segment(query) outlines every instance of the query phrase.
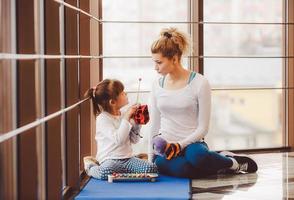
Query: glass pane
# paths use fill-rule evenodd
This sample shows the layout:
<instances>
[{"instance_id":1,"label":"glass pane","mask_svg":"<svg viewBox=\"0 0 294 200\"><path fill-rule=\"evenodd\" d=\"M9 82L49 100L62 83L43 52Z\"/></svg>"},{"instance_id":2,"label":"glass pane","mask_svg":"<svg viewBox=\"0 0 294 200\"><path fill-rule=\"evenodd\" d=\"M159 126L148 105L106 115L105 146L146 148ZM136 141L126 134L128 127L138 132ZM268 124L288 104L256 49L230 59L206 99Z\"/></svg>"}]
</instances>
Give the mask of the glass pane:
<instances>
[{"instance_id":1,"label":"glass pane","mask_svg":"<svg viewBox=\"0 0 294 200\"><path fill-rule=\"evenodd\" d=\"M160 21L187 21L188 5L188 0L179 2L178 0L161 0L157 1L143 0L102 0L103 18L105 20L116 20L123 21L134 20L138 20L143 21L141 20L149 21L153 20Z\"/></svg>"},{"instance_id":2,"label":"glass pane","mask_svg":"<svg viewBox=\"0 0 294 200\"><path fill-rule=\"evenodd\" d=\"M283 63L283 59L270 58L266 59L252 59L254 58L246 59L242 59L238 58L232 59L224 58L226 59L220 59L208 58L204 60L204 75L209 79L210 83L213 88L225 88L248 87L282 87L283 73L282 69Z\"/></svg>"},{"instance_id":3,"label":"glass pane","mask_svg":"<svg viewBox=\"0 0 294 200\"><path fill-rule=\"evenodd\" d=\"M233 90L227 91L214 90L212 98L212 110L211 125L208 139L208 143L212 149L244 149L276 147L286 145L283 141L285 116L284 109L285 96L283 91L274 89L276 90ZM284 25L250 25L240 24L228 25L206 24L204 27L204 55L227 56L284 56ZM209 80L213 88L268 87L284 87L284 72L285 60L281 58L222 58L206 58L204 61L204 74ZM211 0L204 0L204 21L219 22L241 22L280 23L284 21L283 16L285 12L283 5L285 1L267 0L221 0L217 1Z\"/></svg>"},{"instance_id":4,"label":"glass pane","mask_svg":"<svg viewBox=\"0 0 294 200\"><path fill-rule=\"evenodd\" d=\"M204 6L204 21L215 21L236 22L282 22L283 18L283 0L216 0L203 0Z\"/></svg>"},{"instance_id":5,"label":"glass pane","mask_svg":"<svg viewBox=\"0 0 294 200\"><path fill-rule=\"evenodd\" d=\"M188 32L188 24L127 24L123 23L121 24L103 24L103 54L106 55L151 55L150 48L154 40L158 38L161 29L169 27L176 27L184 32Z\"/></svg>"},{"instance_id":6,"label":"glass pane","mask_svg":"<svg viewBox=\"0 0 294 200\"><path fill-rule=\"evenodd\" d=\"M114 78L122 81L125 86L126 91L137 91L138 87L138 78L142 78L140 89L144 91L149 90L150 92L153 81L159 76L154 69L154 63L151 57L149 58L119 58L103 59L103 78ZM184 57L183 61L183 65L188 67L188 59Z\"/></svg>"},{"instance_id":7,"label":"glass pane","mask_svg":"<svg viewBox=\"0 0 294 200\"><path fill-rule=\"evenodd\" d=\"M283 26L281 25L219 25L204 25L204 55L230 55L228 56L236 55L273 56L281 56L283 53L283 44L284 40L283 33Z\"/></svg>"},{"instance_id":8,"label":"glass pane","mask_svg":"<svg viewBox=\"0 0 294 200\"><path fill-rule=\"evenodd\" d=\"M137 23L133 24L123 23L103 23L103 54L116 56L145 55L151 56L150 47L152 43L158 36L162 28L169 27L176 27L185 32L188 32L188 24L163 24ZM103 20L134 21L186 21L189 19L188 14L188 0L179 2L176 0L162 0L158 1L140 0L104 0L102 3ZM149 58L115 59L103 59L103 78L116 78L123 81L127 91L133 90L137 90L138 84L138 79L142 77L141 90L151 90L152 81L158 76L154 69L154 64L151 57ZM187 59L184 60L184 65L187 66Z\"/></svg>"},{"instance_id":9,"label":"glass pane","mask_svg":"<svg viewBox=\"0 0 294 200\"><path fill-rule=\"evenodd\" d=\"M209 133L206 139L210 147L215 150L232 149L246 149L259 148L280 147L284 145L283 125L284 121L283 115L285 117L284 108L283 94L282 90L258 90L254 91L214 91L212 97L212 110Z\"/></svg>"}]
</instances>

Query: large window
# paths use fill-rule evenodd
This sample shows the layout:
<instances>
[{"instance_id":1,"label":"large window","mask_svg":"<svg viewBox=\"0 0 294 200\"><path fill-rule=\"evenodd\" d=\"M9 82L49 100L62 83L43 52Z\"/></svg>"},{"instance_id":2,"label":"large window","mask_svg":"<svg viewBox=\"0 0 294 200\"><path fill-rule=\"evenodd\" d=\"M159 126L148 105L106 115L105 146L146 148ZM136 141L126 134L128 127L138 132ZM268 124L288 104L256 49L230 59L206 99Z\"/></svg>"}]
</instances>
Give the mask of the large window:
<instances>
[{"instance_id":1,"label":"large window","mask_svg":"<svg viewBox=\"0 0 294 200\"><path fill-rule=\"evenodd\" d=\"M284 73L285 63L283 58L278 58L285 55L284 45L285 33L284 25L277 23L283 23L285 19L284 1L268 0L243 1L239 0L227 1L226 0L218 1L209 0L204 2L204 22L210 22L204 25L204 55L209 56L217 56L214 58L208 58L204 59L204 74L209 80L213 89L226 89L224 90L213 90L213 104L210 133L209 135L210 145L218 149L262 148L282 146L285 134L283 133L284 117L284 102L285 98L283 90L277 88L285 87L284 78ZM241 88L250 88L247 90L237 90Z\"/></svg>"},{"instance_id":2,"label":"large window","mask_svg":"<svg viewBox=\"0 0 294 200\"><path fill-rule=\"evenodd\" d=\"M143 0L138 1L112 0L103 0L102 4L103 26L103 73L104 78L116 78L122 80L130 94L132 104L135 100L139 77L143 78L141 88L145 93L140 94L141 103L147 103L151 83L157 76L154 71L150 51L150 46L153 40L158 36L160 29L172 26L189 33L192 27L203 26L203 31L197 34L203 34L202 40L203 64L202 68L204 75L208 78L213 89L212 94L212 111L210 129L207 139L211 149L252 149L284 146L286 133L285 124L285 93L283 89L285 85L285 38L285 19L286 7L285 1L267 0L244 1L240 0L224 0L220 1L208 0L203 1L203 17L203 23L197 24L193 16L199 16L198 10L191 5L197 1L168 1L164 0L151 2ZM136 149L141 152L147 151L145 138L142 143ZM190 66L187 58L184 58L183 63L187 68L194 69L198 67ZM148 134L148 126L143 129L143 135ZM174 22L188 22L186 23L172 23ZM189 23L191 18L194 23ZM194 40L192 45L197 45Z\"/></svg>"}]
</instances>

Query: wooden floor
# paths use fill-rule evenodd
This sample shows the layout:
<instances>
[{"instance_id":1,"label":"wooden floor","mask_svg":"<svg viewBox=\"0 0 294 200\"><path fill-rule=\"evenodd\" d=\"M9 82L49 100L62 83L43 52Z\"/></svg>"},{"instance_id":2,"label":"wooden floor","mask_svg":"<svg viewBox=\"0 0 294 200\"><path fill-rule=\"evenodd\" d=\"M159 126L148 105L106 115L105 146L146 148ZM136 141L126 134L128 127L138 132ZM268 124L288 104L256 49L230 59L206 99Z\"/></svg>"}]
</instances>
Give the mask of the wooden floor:
<instances>
[{"instance_id":1,"label":"wooden floor","mask_svg":"<svg viewBox=\"0 0 294 200\"><path fill-rule=\"evenodd\" d=\"M193 199L202 199L213 200L217 199L248 200L269 200L290 199L294 199L294 151L289 153L281 153L259 154L251 155L251 157L255 159L258 164L259 168L258 172L253 174L229 175L218 175L220 176L210 178L193 180L192 185Z\"/></svg>"}]
</instances>

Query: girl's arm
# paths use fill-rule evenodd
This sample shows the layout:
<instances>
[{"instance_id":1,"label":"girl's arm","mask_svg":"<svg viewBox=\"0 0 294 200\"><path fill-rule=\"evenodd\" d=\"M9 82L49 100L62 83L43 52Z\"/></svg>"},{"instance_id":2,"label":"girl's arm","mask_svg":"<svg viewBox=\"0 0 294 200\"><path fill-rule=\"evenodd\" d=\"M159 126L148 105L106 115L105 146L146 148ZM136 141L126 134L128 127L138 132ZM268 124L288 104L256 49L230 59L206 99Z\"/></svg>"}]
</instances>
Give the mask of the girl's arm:
<instances>
[{"instance_id":1,"label":"girl's arm","mask_svg":"<svg viewBox=\"0 0 294 200\"><path fill-rule=\"evenodd\" d=\"M190 144L200 140L207 134L209 126L211 107L211 89L209 83L207 79L203 79L203 82L199 90L198 97L198 101L199 107L198 105L199 110L198 117L198 126L196 130L189 136L183 140L179 142L180 145L182 149L183 149Z\"/></svg>"},{"instance_id":2,"label":"girl's arm","mask_svg":"<svg viewBox=\"0 0 294 200\"><path fill-rule=\"evenodd\" d=\"M111 122L109 123L106 122L105 125L109 127L109 131L113 132L112 133L113 138L114 142L118 145L120 145L127 141L129 138L129 134L131 130L132 126L131 122L130 124L131 117L137 108L138 105L134 105L130 107L129 107L126 112L122 114L122 118L119 126L117 129L114 125L114 123L111 119L107 120ZM107 129L107 127L103 127L105 128L106 131Z\"/></svg>"},{"instance_id":3,"label":"girl's arm","mask_svg":"<svg viewBox=\"0 0 294 200\"><path fill-rule=\"evenodd\" d=\"M105 119L100 119L97 123L97 128L101 134L102 133L105 137L110 137L114 142L115 144L120 145L126 142L129 138L129 133L131 129L132 125L125 119L124 118L122 119L120 124L119 127L115 127L114 122L110 119L103 118Z\"/></svg>"},{"instance_id":4,"label":"girl's arm","mask_svg":"<svg viewBox=\"0 0 294 200\"><path fill-rule=\"evenodd\" d=\"M153 85L150 96L150 101L149 105L150 111L150 131L148 143L149 148L148 149L148 158L149 162L152 162L154 154L152 144L152 140L155 135L159 134L160 124L160 112L157 107L156 95L155 94L155 88L157 83L156 81Z\"/></svg>"},{"instance_id":5,"label":"girl's arm","mask_svg":"<svg viewBox=\"0 0 294 200\"><path fill-rule=\"evenodd\" d=\"M133 125L131 129L129 134L130 138L130 142L133 144L135 144L139 142L140 138L140 132L141 126L137 124L136 124L134 125Z\"/></svg>"}]
</instances>

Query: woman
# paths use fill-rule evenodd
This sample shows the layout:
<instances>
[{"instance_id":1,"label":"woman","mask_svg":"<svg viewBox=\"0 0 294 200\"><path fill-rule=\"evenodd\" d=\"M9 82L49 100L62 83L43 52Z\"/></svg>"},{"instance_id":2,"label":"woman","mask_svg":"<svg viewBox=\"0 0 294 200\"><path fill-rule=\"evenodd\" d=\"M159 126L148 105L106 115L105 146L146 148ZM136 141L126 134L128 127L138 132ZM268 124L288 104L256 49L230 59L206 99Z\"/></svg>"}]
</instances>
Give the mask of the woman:
<instances>
[{"instance_id":1,"label":"woman","mask_svg":"<svg viewBox=\"0 0 294 200\"><path fill-rule=\"evenodd\" d=\"M161 30L160 36L151 46L152 57L155 63L155 70L163 76L153 84L151 95L151 118L151 131L149 157L157 166L160 173L180 177L196 178L215 174L221 171L224 172L238 173L242 171L251 173L257 171L257 164L250 157L233 154L220 154L214 151L210 151L204 139L208 131L211 105L211 90L208 80L201 74L187 70L182 65L181 61L182 55L188 51L189 45L187 36L179 31L175 27ZM166 142L163 149L164 155L154 152L153 148L157 145L156 141L158 138Z\"/></svg>"}]
</instances>

